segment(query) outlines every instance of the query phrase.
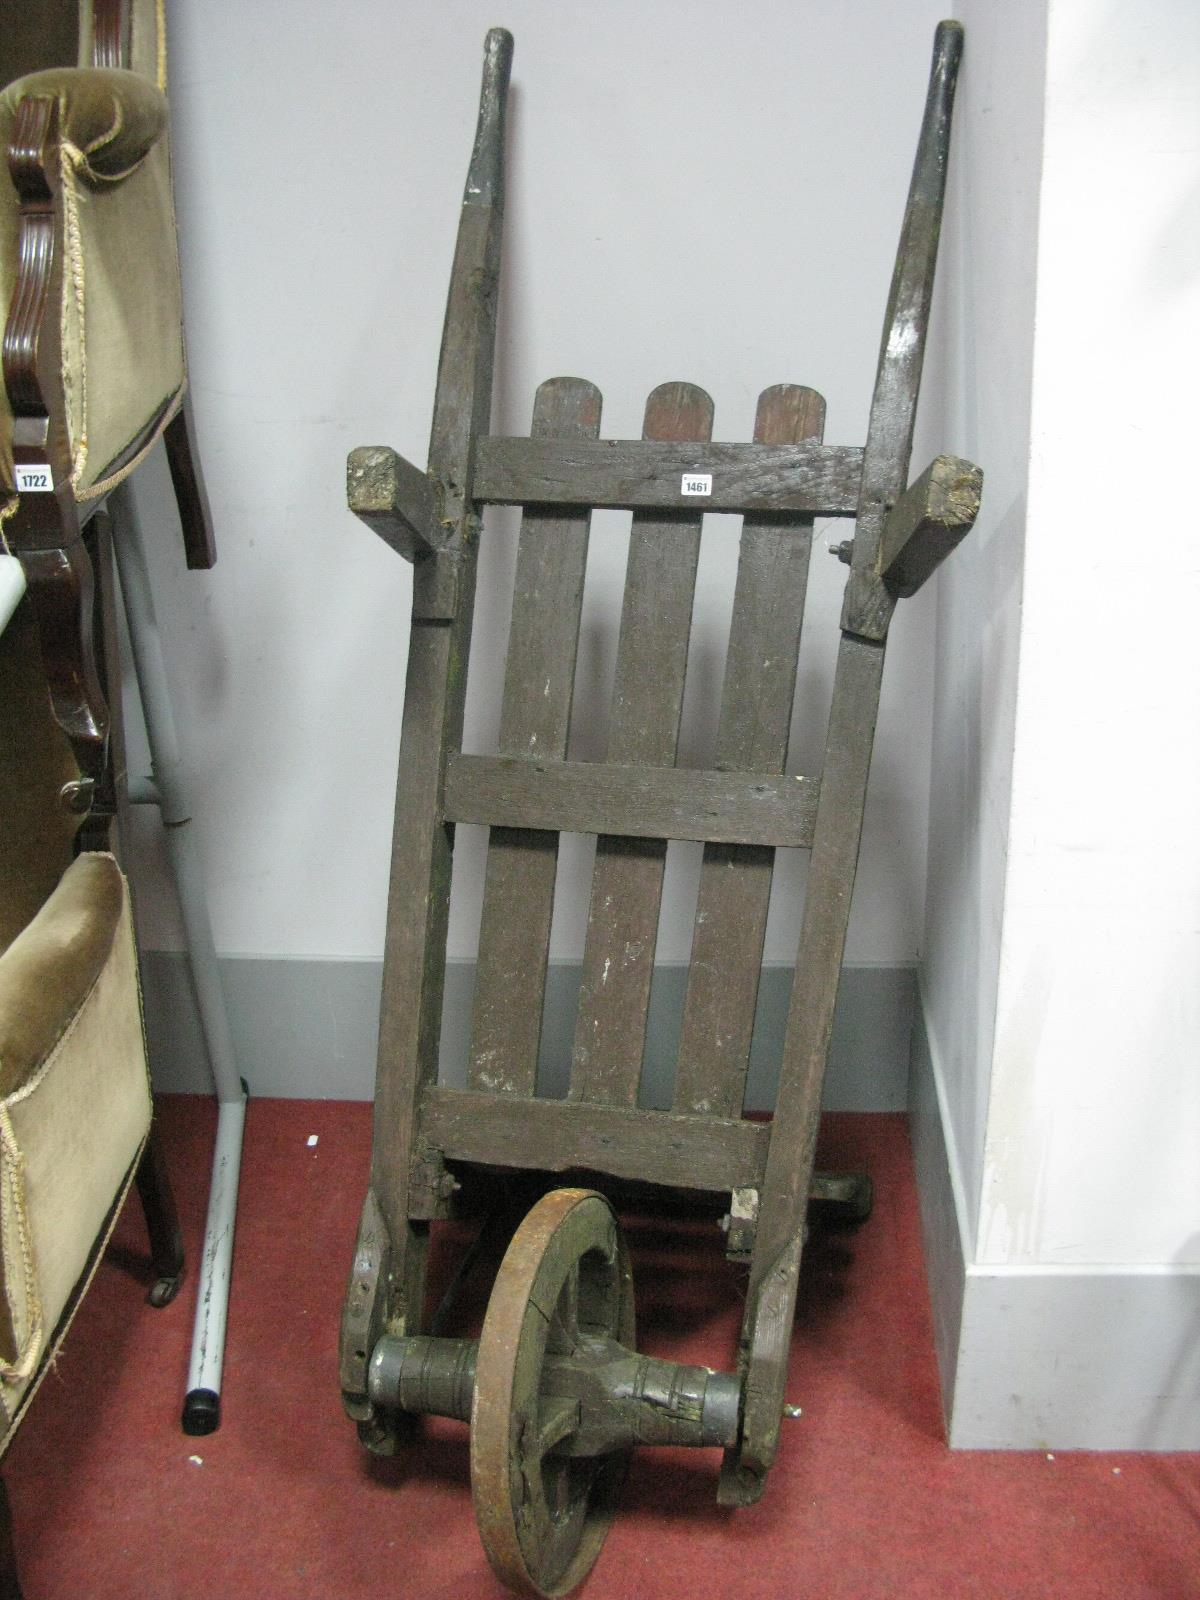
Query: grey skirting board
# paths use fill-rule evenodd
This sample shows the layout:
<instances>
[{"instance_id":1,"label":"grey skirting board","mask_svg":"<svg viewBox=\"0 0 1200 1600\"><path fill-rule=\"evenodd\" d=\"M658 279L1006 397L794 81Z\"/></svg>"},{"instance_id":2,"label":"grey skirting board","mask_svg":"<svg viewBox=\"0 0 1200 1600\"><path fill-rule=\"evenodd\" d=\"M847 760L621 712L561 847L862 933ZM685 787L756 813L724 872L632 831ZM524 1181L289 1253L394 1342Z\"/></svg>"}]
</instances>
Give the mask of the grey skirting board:
<instances>
[{"instance_id":1,"label":"grey skirting board","mask_svg":"<svg viewBox=\"0 0 1200 1600\"><path fill-rule=\"evenodd\" d=\"M381 968L378 962L330 959L222 957L221 964L240 1069L255 1096L369 1100L373 1092ZM915 983L912 967L864 965L845 968L838 1000L825 1100L827 1110L898 1111L906 1109ZM155 1088L165 1092L206 1092L211 1089L185 958L180 952L148 950L142 956L146 1020ZM687 971L683 965L657 967L652 992L642 1099L646 1105L668 1105ZM792 976L791 967L766 967L760 989L747 1098L749 1109L769 1109L773 1103ZM565 1093L580 972L579 963L556 962L549 967L539 1089L552 1095ZM450 1085L464 1082L474 962L452 960L447 967L441 1078Z\"/></svg>"}]
</instances>

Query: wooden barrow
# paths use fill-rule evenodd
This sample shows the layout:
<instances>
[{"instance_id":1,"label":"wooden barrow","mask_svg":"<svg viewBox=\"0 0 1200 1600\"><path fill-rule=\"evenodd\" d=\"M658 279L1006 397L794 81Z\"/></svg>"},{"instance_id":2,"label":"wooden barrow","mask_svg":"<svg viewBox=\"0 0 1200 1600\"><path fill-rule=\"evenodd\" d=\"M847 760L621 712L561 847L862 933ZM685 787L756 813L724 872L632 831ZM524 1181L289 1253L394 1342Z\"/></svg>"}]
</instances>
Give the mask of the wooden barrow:
<instances>
[{"instance_id":1,"label":"wooden barrow","mask_svg":"<svg viewBox=\"0 0 1200 1600\"><path fill-rule=\"evenodd\" d=\"M929 90L886 317L866 443L862 450L822 444L824 401L808 388L780 384L760 396L752 444L711 443L712 401L692 384L666 383L649 397L640 441L600 440L600 393L583 379L553 378L537 390L529 439L488 433L501 230L504 116L513 40L501 29L487 35L480 111L451 280L426 472L384 447L353 450L347 467L350 507L413 566L413 606L388 913L371 1174L342 1321L339 1371L345 1406L372 1450L394 1452L410 1416L430 1412L471 1420L471 1479L483 1545L497 1573L521 1593L562 1594L582 1579L599 1553L628 1451L635 1442L723 1447L718 1501L740 1506L757 1500L777 1449L807 1205L812 1194L867 1210L863 1182L813 1173L820 1100L856 866L888 629L897 597L914 594L974 522L982 481L977 467L941 456L909 486L908 467L936 256L961 29L938 27ZM609 1199L632 1181L652 1197L681 1192L721 1196L730 1253L750 1266L736 1370L717 1374L637 1354L628 1259ZM508 1245L478 1342L438 1337L425 1317L425 1281L430 1222L463 1213L507 1173L553 1175ZM741 512L744 522L713 771L675 766L703 511ZM566 759L591 507L633 512L606 761ZM784 770L814 517L854 517L855 537L837 550L849 564L823 771L814 779ZM705 842L672 1110L645 1110L637 1103L667 839ZM497 753L464 755L461 736L482 511L488 503L523 506ZM774 1120L744 1119L742 1108L775 849L808 847L811 863ZM598 838L567 1099L538 1097L536 1083L559 833ZM455 823L491 827L466 1089L436 1081Z\"/></svg>"}]
</instances>

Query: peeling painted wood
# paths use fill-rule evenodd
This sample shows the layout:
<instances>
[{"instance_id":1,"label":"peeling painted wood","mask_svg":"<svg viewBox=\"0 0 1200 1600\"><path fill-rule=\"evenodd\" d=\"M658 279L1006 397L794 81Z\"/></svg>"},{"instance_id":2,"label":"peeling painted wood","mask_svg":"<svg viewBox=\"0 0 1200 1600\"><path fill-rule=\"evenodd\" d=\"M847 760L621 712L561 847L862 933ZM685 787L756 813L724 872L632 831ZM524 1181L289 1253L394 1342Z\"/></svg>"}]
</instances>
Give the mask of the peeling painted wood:
<instances>
[{"instance_id":1,"label":"peeling painted wood","mask_svg":"<svg viewBox=\"0 0 1200 1600\"><path fill-rule=\"evenodd\" d=\"M661 841L681 839L762 846L806 847L811 844L818 786L811 778L767 772L730 772L498 757L451 756L446 774L445 815L448 821L501 825L505 829L549 830Z\"/></svg>"},{"instance_id":2,"label":"peeling painted wood","mask_svg":"<svg viewBox=\"0 0 1200 1600\"><path fill-rule=\"evenodd\" d=\"M701 870L674 1099L675 1110L738 1115L741 1111L752 1037L774 861L771 850L713 843L706 848ZM812 519L750 514L744 517L715 755L721 767L782 772L786 758L812 539ZM766 389L758 401L754 439L769 445L821 439L825 403L815 391L793 384ZM783 844L782 839L762 840L761 844Z\"/></svg>"},{"instance_id":3,"label":"peeling painted wood","mask_svg":"<svg viewBox=\"0 0 1200 1600\"><path fill-rule=\"evenodd\" d=\"M722 512L764 511L826 517L854 516L857 512L863 455L860 448L784 443L698 443L691 445L645 438L640 441L597 440L566 443L494 436L480 442L475 491L482 502L502 504L569 504L635 510L664 509ZM711 492L700 497L683 492L683 478L699 474L711 476Z\"/></svg>"},{"instance_id":4,"label":"peeling painted wood","mask_svg":"<svg viewBox=\"0 0 1200 1600\"><path fill-rule=\"evenodd\" d=\"M600 835L597 844L572 1061L571 1095L588 1101L633 1105L637 1100L666 854L665 842ZM608 756L611 764L673 766L676 755L692 614L702 518L700 511L665 519L640 511L633 516L617 657ZM702 389L685 383L668 383L655 390L646 403L643 432L649 440L706 440L712 431L712 402Z\"/></svg>"},{"instance_id":5,"label":"peeling painted wood","mask_svg":"<svg viewBox=\"0 0 1200 1600\"><path fill-rule=\"evenodd\" d=\"M514 1096L488 1095L440 1087L426 1088L421 1104L421 1141L439 1149L444 1159L554 1172L588 1170L630 1180L649 1180L664 1186L718 1192L755 1185L760 1181L771 1128L766 1123L710 1117L689 1117L631 1107Z\"/></svg>"},{"instance_id":6,"label":"peeling painted wood","mask_svg":"<svg viewBox=\"0 0 1200 1600\"><path fill-rule=\"evenodd\" d=\"M559 842L557 834L538 831L538 819L519 810L485 809L487 814L469 818L459 798L459 776L468 757L452 757L447 769L445 809L447 819L495 823L489 839L468 1070L470 1086L515 1094L531 1094L535 1087ZM522 517L499 735L501 753L537 754L549 761L566 755L589 532L589 514L528 509ZM532 423L534 435L595 437L600 425L601 395L593 385L581 379L555 378L538 387Z\"/></svg>"}]
</instances>

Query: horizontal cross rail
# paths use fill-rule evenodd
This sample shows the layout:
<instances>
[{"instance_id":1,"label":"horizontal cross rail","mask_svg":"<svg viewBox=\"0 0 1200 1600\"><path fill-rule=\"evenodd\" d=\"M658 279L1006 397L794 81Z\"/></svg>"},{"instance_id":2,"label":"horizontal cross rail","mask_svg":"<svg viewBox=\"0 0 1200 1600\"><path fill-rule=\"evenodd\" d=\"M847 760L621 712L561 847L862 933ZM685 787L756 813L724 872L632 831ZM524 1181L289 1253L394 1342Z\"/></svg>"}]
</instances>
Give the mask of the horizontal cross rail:
<instances>
[{"instance_id":1,"label":"horizontal cross rail","mask_svg":"<svg viewBox=\"0 0 1200 1600\"><path fill-rule=\"evenodd\" d=\"M969 462L953 456L939 456L901 497L884 522L878 564L884 582L893 594L904 597L914 595L971 529L978 513L983 481L980 469Z\"/></svg>"},{"instance_id":2,"label":"horizontal cross rail","mask_svg":"<svg viewBox=\"0 0 1200 1600\"><path fill-rule=\"evenodd\" d=\"M436 1087L426 1088L421 1103L421 1143L438 1151L447 1160L555 1172L583 1169L629 1180L648 1180L663 1186L718 1192L760 1184L770 1136L770 1124L748 1120L686 1115L585 1102L512 1096Z\"/></svg>"},{"instance_id":3,"label":"horizontal cross rail","mask_svg":"<svg viewBox=\"0 0 1200 1600\"><path fill-rule=\"evenodd\" d=\"M482 503L534 505L560 504L621 509L677 509L690 512L774 512L824 517L853 516L857 514L863 455L859 448L806 444L682 443L647 440L568 440L493 436L479 441L472 493Z\"/></svg>"},{"instance_id":4,"label":"horizontal cross rail","mask_svg":"<svg viewBox=\"0 0 1200 1600\"><path fill-rule=\"evenodd\" d=\"M444 811L445 820L516 828L614 836L806 848L811 846L819 783L803 776L577 762L462 755L449 756L445 784Z\"/></svg>"},{"instance_id":5,"label":"horizontal cross rail","mask_svg":"<svg viewBox=\"0 0 1200 1600\"><path fill-rule=\"evenodd\" d=\"M434 486L428 475L387 446L369 446L352 449L347 459L347 495L349 508L399 554L410 561L441 548L446 543L451 526L438 520Z\"/></svg>"}]
</instances>

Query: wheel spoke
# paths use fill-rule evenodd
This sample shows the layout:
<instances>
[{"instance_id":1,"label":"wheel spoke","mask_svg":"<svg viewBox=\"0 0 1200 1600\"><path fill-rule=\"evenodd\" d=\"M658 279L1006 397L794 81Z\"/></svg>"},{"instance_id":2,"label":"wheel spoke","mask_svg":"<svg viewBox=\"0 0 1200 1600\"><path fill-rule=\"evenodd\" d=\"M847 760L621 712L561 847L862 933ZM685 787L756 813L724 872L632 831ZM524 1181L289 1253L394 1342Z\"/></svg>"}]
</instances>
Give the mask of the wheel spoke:
<instances>
[{"instance_id":1,"label":"wheel spoke","mask_svg":"<svg viewBox=\"0 0 1200 1600\"><path fill-rule=\"evenodd\" d=\"M567 1355L574 1353L578 1345L579 1324L580 1264L577 1260L572 1262L557 1300L550 1324L547 1347L549 1353Z\"/></svg>"},{"instance_id":2,"label":"wheel spoke","mask_svg":"<svg viewBox=\"0 0 1200 1600\"><path fill-rule=\"evenodd\" d=\"M550 1399L544 1402L540 1411L537 1434L537 1449L540 1457L544 1457L558 1444L578 1428L580 1417L580 1406L578 1401L563 1397Z\"/></svg>"}]
</instances>

